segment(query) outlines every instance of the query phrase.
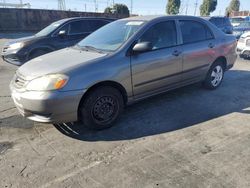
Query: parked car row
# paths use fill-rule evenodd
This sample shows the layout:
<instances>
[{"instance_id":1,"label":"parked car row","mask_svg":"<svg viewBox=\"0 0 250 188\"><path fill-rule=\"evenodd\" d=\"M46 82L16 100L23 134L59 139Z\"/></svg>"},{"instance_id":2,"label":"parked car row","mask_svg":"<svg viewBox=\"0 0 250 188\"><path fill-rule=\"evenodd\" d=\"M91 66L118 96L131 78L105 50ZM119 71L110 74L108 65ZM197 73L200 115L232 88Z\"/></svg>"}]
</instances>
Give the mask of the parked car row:
<instances>
[{"instance_id":1,"label":"parked car row","mask_svg":"<svg viewBox=\"0 0 250 188\"><path fill-rule=\"evenodd\" d=\"M250 31L250 18L249 16L245 17L235 17L231 18L218 16L214 16L212 17L202 17L205 19L209 21L215 25L225 33L228 34L233 34L236 38L238 41L240 38L243 33Z\"/></svg>"},{"instance_id":2,"label":"parked car row","mask_svg":"<svg viewBox=\"0 0 250 188\"><path fill-rule=\"evenodd\" d=\"M10 85L12 99L20 113L31 120L48 123L56 123L80 121L86 126L93 129L102 129L107 128L115 124L125 106L160 93L201 81L207 89L217 89L221 84L224 76L224 72L232 68L236 59L236 40L234 36L225 34L213 24L201 18L189 16L144 16L118 20L106 25L89 35L74 46L56 51L30 60L18 69ZM41 33L56 34L59 46L61 39L72 28L61 27L54 23Z\"/></svg>"},{"instance_id":3,"label":"parked car row","mask_svg":"<svg viewBox=\"0 0 250 188\"><path fill-rule=\"evenodd\" d=\"M236 38L239 39L243 33L244 34L246 32L250 31L250 22L241 22L238 26L234 27L234 29L233 33Z\"/></svg>"}]
</instances>

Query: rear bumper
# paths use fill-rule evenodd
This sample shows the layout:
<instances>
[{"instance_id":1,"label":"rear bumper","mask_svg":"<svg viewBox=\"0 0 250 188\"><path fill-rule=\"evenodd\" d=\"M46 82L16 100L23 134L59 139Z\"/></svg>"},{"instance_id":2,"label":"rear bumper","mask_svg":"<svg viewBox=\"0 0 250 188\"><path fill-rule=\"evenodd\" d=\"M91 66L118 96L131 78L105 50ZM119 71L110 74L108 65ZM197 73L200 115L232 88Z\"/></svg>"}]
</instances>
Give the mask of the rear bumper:
<instances>
[{"instance_id":1,"label":"rear bumper","mask_svg":"<svg viewBox=\"0 0 250 188\"><path fill-rule=\"evenodd\" d=\"M56 123L73 122L78 120L78 107L80 103L82 97L85 91L80 90L74 91L69 91L65 92L55 91L44 92L30 91L19 92L10 86L11 92L11 96L17 108L21 115L31 120L44 123Z\"/></svg>"}]
</instances>

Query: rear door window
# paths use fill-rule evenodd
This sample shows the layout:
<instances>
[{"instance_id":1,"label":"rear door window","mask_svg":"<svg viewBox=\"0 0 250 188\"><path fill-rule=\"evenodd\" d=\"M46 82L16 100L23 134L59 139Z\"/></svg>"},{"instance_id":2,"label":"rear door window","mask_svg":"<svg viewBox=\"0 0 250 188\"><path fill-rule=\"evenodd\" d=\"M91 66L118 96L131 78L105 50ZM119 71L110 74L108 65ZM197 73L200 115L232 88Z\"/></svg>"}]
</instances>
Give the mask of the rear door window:
<instances>
[{"instance_id":1,"label":"rear door window","mask_svg":"<svg viewBox=\"0 0 250 188\"><path fill-rule=\"evenodd\" d=\"M179 21L182 34L183 43L185 44L208 40L213 38L213 35L211 31L207 26L202 23L196 21L186 20L181 20Z\"/></svg>"},{"instance_id":2,"label":"rear door window","mask_svg":"<svg viewBox=\"0 0 250 188\"><path fill-rule=\"evenodd\" d=\"M72 35L87 33L91 32L92 31L90 25L90 21L88 20L82 20L78 21L75 21L70 23L69 30L69 34Z\"/></svg>"}]
</instances>

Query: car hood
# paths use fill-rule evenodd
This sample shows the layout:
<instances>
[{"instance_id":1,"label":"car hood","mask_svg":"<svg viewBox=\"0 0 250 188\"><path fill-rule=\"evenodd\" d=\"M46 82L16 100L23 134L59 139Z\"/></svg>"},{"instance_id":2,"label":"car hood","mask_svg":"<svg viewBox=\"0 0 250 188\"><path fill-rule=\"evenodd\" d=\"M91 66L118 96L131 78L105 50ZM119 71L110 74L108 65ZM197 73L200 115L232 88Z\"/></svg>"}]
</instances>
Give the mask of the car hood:
<instances>
[{"instance_id":1,"label":"car hood","mask_svg":"<svg viewBox=\"0 0 250 188\"><path fill-rule=\"evenodd\" d=\"M58 73L64 73L73 69L77 66L84 65L88 64L107 55L107 54L95 52L93 51L84 51L74 48L66 48L61 50L50 53L36 58L26 63L19 68L17 72L21 75L25 77L26 80L30 80L35 78L49 74Z\"/></svg>"},{"instance_id":2,"label":"car hood","mask_svg":"<svg viewBox=\"0 0 250 188\"><path fill-rule=\"evenodd\" d=\"M33 36L23 37L18 39L12 40L8 42L5 44L6 46L9 45L20 42L28 42L35 39L39 39L41 37L36 37L34 34Z\"/></svg>"}]
</instances>

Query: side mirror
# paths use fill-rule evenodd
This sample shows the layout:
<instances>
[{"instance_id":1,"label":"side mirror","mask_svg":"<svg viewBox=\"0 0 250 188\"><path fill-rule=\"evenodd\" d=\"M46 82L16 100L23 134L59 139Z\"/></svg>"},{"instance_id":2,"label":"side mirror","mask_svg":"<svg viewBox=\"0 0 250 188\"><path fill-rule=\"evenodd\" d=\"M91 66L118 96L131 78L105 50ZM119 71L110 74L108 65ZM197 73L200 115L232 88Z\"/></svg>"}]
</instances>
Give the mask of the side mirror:
<instances>
[{"instance_id":1,"label":"side mirror","mask_svg":"<svg viewBox=\"0 0 250 188\"><path fill-rule=\"evenodd\" d=\"M66 31L65 30L61 30L60 32L59 30L58 36L62 37L66 36Z\"/></svg>"},{"instance_id":2,"label":"side mirror","mask_svg":"<svg viewBox=\"0 0 250 188\"><path fill-rule=\"evenodd\" d=\"M139 53L148 52L146 51L151 51L153 47L152 44L153 43L147 42L141 42L139 43L138 43L134 46L132 50L134 54Z\"/></svg>"}]
</instances>

